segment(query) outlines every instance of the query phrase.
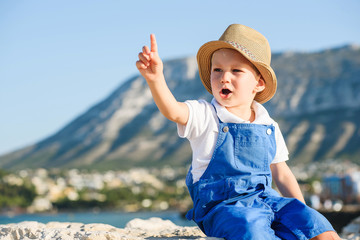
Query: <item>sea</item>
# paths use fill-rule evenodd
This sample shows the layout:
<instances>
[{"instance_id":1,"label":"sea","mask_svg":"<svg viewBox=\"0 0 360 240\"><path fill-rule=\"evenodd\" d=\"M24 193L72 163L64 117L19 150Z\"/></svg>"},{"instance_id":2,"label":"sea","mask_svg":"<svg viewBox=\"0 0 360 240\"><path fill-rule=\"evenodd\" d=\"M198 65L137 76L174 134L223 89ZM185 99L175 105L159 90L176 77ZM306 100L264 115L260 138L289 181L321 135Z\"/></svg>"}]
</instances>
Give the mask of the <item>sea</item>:
<instances>
[{"instance_id":1,"label":"sea","mask_svg":"<svg viewBox=\"0 0 360 240\"><path fill-rule=\"evenodd\" d=\"M41 223L56 222L78 222L86 224L97 223L108 224L118 228L124 228L128 222L135 218L144 219L148 219L153 217L157 217L166 220L170 220L175 224L181 226L195 226L195 223L184 218L183 215L178 212L174 211L150 212L127 212L111 211L107 212L99 211L92 211L88 212L73 212L51 213L27 214L22 214L0 215L0 225L2 224L17 223L25 221L36 221Z\"/></svg>"}]
</instances>

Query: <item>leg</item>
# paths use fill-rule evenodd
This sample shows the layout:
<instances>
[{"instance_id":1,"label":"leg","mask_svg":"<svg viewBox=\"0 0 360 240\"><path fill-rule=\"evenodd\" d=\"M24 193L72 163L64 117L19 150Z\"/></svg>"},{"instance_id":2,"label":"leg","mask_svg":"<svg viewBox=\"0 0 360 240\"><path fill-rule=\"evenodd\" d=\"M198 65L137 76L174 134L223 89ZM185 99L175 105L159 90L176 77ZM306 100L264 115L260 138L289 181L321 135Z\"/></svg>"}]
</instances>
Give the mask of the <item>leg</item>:
<instances>
[{"instance_id":1,"label":"leg","mask_svg":"<svg viewBox=\"0 0 360 240\"><path fill-rule=\"evenodd\" d=\"M291 232L298 237L294 239L330 239L328 240L336 239L336 240L340 239L336 233L331 225L325 217L315 210L307 206L301 202L295 199L293 199L281 207L275 215L274 225L278 226L274 229L277 235L281 237L283 233L290 231ZM325 238L316 238L318 237L322 237L325 236ZM331 236L336 238L327 238ZM288 201L289 199L285 200Z\"/></svg>"},{"instance_id":2,"label":"leg","mask_svg":"<svg viewBox=\"0 0 360 240\"><path fill-rule=\"evenodd\" d=\"M341 240L341 239L338 234L334 231L328 231L326 232L325 232L313 238L310 239L312 240Z\"/></svg>"},{"instance_id":3,"label":"leg","mask_svg":"<svg viewBox=\"0 0 360 240\"><path fill-rule=\"evenodd\" d=\"M279 239L271 228L272 213L269 209L259 208L252 208L240 206L236 204L230 205L223 205L212 210L206 217L203 223L206 235L213 237L221 237L227 240L241 240L245 239L268 240L272 240Z\"/></svg>"}]
</instances>

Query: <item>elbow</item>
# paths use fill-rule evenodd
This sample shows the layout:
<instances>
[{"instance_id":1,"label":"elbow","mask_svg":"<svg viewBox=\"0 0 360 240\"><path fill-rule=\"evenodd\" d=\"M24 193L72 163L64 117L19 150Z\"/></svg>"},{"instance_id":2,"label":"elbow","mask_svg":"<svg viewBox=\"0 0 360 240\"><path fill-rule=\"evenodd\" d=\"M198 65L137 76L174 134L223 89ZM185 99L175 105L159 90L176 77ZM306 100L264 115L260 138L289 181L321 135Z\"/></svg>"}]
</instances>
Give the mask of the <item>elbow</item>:
<instances>
[{"instance_id":1,"label":"elbow","mask_svg":"<svg viewBox=\"0 0 360 240\"><path fill-rule=\"evenodd\" d=\"M180 116L176 115L169 115L164 117L168 118L167 119L178 124L185 125L186 125L186 122L184 122L184 118Z\"/></svg>"},{"instance_id":2,"label":"elbow","mask_svg":"<svg viewBox=\"0 0 360 240\"><path fill-rule=\"evenodd\" d=\"M176 108L172 108L165 111L162 111L162 113L167 119L171 121L182 125L186 125L189 116L189 112L188 110L186 105L183 105L187 108L182 108L180 107Z\"/></svg>"}]
</instances>

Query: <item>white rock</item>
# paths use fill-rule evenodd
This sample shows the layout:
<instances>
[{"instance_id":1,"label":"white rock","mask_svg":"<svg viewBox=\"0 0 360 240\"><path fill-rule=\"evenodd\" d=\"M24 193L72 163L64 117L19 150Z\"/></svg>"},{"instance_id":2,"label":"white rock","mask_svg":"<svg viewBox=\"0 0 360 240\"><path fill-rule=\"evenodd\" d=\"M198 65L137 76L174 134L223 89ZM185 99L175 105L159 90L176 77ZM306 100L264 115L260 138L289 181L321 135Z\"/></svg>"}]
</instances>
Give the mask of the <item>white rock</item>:
<instances>
[{"instance_id":1,"label":"white rock","mask_svg":"<svg viewBox=\"0 0 360 240\"><path fill-rule=\"evenodd\" d=\"M360 240L360 217L357 218L353 220L353 221L343 228L341 236L349 240Z\"/></svg>"},{"instance_id":2,"label":"white rock","mask_svg":"<svg viewBox=\"0 0 360 240\"><path fill-rule=\"evenodd\" d=\"M136 229L138 229L148 231L160 231L166 229L174 229L179 227L169 220L163 220L160 218L154 218L156 217L152 218L148 219L150 220L134 219L127 223L125 228Z\"/></svg>"},{"instance_id":3,"label":"white rock","mask_svg":"<svg viewBox=\"0 0 360 240\"><path fill-rule=\"evenodd\" d=\"M35 222L23 222L15 224L0 225L0 240L28 240L32 239L53 240L53 239L60 240L116 240L120 239L125 240L141 240L153 237L158 240L170 238L174 240L178 239L203 240L214 240L217 238L209 238L204 235L198 227L180 227L168 220L163 220L159 218L151 218L147 220L135 219L129 222L123 230L107 224L89 224L66 222L50 222L46 224Z\"/></svg>"},{"instance_id":4,"label":"white rock","mask_svg":"<svg viewBox=\"0 0 360 240\"><path fill-rule=\"evenodd\" d=\"M180 240L184 239L191 240L222 240L217 238L206 237L198 227L180 227L168 220L163 220L159 218L151 218L147 220L137 219L132 220L122 229L106 224L87 224L72 222L50 222L46 224L30 221L13 224L0 225L0 240L55 240L120 240L140 240L152 238L159 240ZM341 236L347 240L360 240L360 216L343 229Z\"/></svg>"}]
</instances>

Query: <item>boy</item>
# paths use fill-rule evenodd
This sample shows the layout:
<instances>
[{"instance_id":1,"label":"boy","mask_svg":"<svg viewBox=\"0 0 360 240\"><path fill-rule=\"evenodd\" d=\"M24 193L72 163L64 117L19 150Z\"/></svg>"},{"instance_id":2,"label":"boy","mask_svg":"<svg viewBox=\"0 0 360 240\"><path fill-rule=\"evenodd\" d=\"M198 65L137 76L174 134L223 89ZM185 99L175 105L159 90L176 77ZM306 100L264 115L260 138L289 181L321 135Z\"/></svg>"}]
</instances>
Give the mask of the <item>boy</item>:
<instances>
[{"instance_id":1,"label":"boy","mask_svg":"<svg viewBox=\"0 0 360 240\"><path fill-rule=\"evenodd\" d=\"M193 160L186 182L195 207L188 212L187 217L194 220L207 236L222 237L228 240L237 239L287 239L340 239L328 221L316 211L306 206L296 179L286 163L288 152L277 123L270 118L266 110L261 104L271 99L275 93L277 82L275 74L270 66L271 56L270 47L265 37L253 29L238 23L229 26L219 40L209 42L200 47L197 56L200 77L204 86L214 97L211 103L202 100L196 101L177 102L165 82L162 62L158 54L155 36L151 34L151 50L145 46L139 56L136 66L148 84L156 104L163 115L177 124L180 137L186 137L190 142L193 152ZM270 187L273 178L283 197Z\"/></svg>"}]
</instances>

